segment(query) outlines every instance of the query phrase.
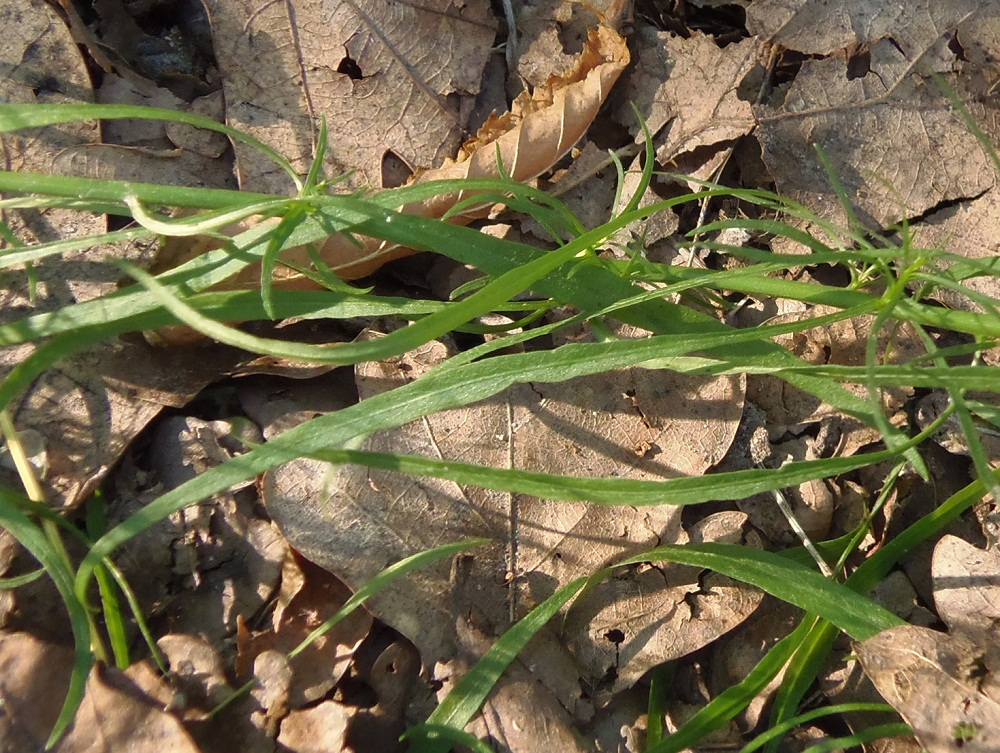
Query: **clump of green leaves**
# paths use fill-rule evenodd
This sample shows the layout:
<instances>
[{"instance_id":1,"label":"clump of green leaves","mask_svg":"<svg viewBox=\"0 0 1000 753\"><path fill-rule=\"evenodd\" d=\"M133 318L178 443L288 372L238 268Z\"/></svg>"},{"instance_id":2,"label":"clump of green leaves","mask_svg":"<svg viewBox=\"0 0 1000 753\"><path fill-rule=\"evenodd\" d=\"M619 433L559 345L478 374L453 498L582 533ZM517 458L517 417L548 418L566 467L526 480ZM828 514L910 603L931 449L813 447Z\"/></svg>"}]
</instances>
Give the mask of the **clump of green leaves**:
<instances>
[{"instance_id":1,"label":"clump of green leaves","mask_svg":"<svg viewBox=\"0 0 1000 753\"><path fill-rule=\"evenodd\" d=\"M900 241L873 235L858 224L840 229L774 193L707 185L703 190L640 208L639 200L652 179L653 155L648 150L640 188L607 223L587 231L560 202L507 180L428 183L360 196L333 195L321 176L322 153L307 176L299 177L281 156L245 135L203 118L166 111L114 106L5 106L0 107L0 133L87 118L161 118L214 129L254 146L292 175L299 193L292 197L18 173L0 173L3 209L59 207L131 217L138 226L98 236L9 248L0 258L0 267L16 269L52 256L126 239L214 234L235 220L253 216L276 218L223 240L222 247L155 276L122 263L136 283L109 296L0 325L0 346L34 342L38 348L0 383L0 408L4 408L44 370L81 348L121 334L182 323L218 340L255 353L344 366L398 355L457 329L475 329L477 319L498 310L535 320L550 307L570 305L580 312L572 321L618 320L653 332L651 338L568 345L552 350L500 355L505 348L549 333L566 322L504 334L459 355L405 386L304 424L166 493L109 531L102 523L98 501L85 535L41 503L12 490L0 489L0 521L41 564L66 603L78 648L72 685L50 745L65 731L82 697L84 681L94 657L105 658L90 596L96 578L116 661L127 665L118 592L142 618L112 559L118 546L171 514L299 456L385 468L559 500L625 505L686 504L739 499L884 462L894 463L882 499L905 463L927 473L917 448L953 413L964 431L979 478L883 547L848 577L825 578L801 551L777 554L718 544L659 547L628 561L671 561L717 570L804 608L808 614L797 630L777 644L743 682L725 691L673 735L662 734L657 693L652 694L648 752L682 751L733 717L783 669L786 677L773 707L770 733L744 750L774 746L785 731L810 717L797 709L841 630L859 640L900 622L863 596L914 545L930 537L1000 484L978 439L978 423L997 420L987 405L965 399L968 391L997 391L995 373L979 363L951 367L926 330L941 327L967 334L972 352L994 346L1000 334L996 304L971 296L982 312L945 310L922 300L936 286L962 291L969 276L992 272L978 263L937 250L915 248L903 227ZM648 481L570 477L350 449L366 435L490 397L519 382L554 382L631 366L707 374L770 374L881 430L886 448L880 452L693 478ZM385 297L341 283L317 258L306 273L323 286L310 293L273 287L270 276L285 248L318 243L336 232L377 238L450 257L481 270L483 279L449 302ZM770 218L715 222L695 230L699 237L730 226L789 237L809 252L777 256L750 248L700 244L747 260L743 268L720 272L655 264L636 254L628 263L602 259L596 252L619 230L658 211L723 195L757 207ZM482 747L462 731L502 672L536 631L607 570L566 585L508 631L425 722L408 733L414 751L444 751L456 742ZM771 338L863 315L875 316L874 332L906 322L920 333L929 355L907 364L881 363L873 334L865 367L806 365ZM418 198L470 189L535 215L559 245L548 252L439 221L401 214L396 209ZM327 347L255 337L223 322L305 317L342 318L399 315L411 324L375 340ZM703 311L671 302L676 293L701 293L704 301L732 291L823 304L835 312L789 323L736 331ZM879 391L888 384L947 390L951 406L932 426L910 437L888 423ZM789 280L780 272L821 262L847 265L854 284L841 288ZM477 542L465 542L419 555L391 568L351 601L352 609L386 581ZM817 546L836 574L866 532L875 509L850 536ZM261 284L257 290L218 290L218 284L253 264L261 265ZM60 543L67 534L82 539L88 552L74 564ZM818 226L834 243L803 233L788 217ZM164 216L163 207L196 210L179 220ZM845 388L845 382L866 386L867 398ZM8 420L0 429L15 444L16 431ZM899 734L899 725L878 734Z\"/></svg>"}]
</instances>

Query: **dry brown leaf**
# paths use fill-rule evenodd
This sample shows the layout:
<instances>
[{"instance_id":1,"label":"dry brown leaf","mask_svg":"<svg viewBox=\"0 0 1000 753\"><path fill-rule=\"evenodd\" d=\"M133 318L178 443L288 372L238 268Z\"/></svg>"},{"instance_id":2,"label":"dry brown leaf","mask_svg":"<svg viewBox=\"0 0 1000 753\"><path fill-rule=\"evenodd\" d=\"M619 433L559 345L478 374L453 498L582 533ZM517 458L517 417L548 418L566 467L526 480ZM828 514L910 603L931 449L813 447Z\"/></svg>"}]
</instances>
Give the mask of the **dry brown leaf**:
<instances>
[{"instance_id":1,"label":"dry brown leaf","mask_svg":"<svg viewBox=\"0 0 1000 753\"><path fill-rule=\"evenodd\" d=\"M982 550L955 536L949 535L942 538L935 547L932 562L932 577L935 604L940 618L953 630L984 634L1000 623L1000 550L995 546Z\"/></svg>"},{"instance_id":2,"label":"dry brown leaf","mask_svg":"<svg viewBox=\"0 0 1000 753\"><path fill-rule=\"evenodd\" d=\"M72 505L90 494L126 446L166 404L181 405L213 378L230 357L214 347L191 356L190 350L164 355L142 343L119 340L78 353L41 375L16 409L15 422L21 431L36 432L48 466L38 468L53 504ZM92 101L87 67L60 17L44 2L25 0L0 6L0 24L11 32L5 40L9 54L0 65L0 101L16 103L75 103ZM33 267L39 279L34 300L29 299L27 276L21 271L7 271L0 297L1 320L10 321L35 313L44 313L115 291L120 274L107 258L124 258L143 267L155 253L151 247L134 244L126 246L103 246L48 259ZM79 122L5 135L2 144L8 170L40 172L52 171L60 156L81 148L91 148L99 138L95 123ZM38 212L8 212L4 218L23 242L42 242L102 233L107 228L103 217L57 208ZM24 345L0 350L0 369L5 373L28 358L34 346ZM14 487L20 482L8 477Z\"/></svg>"},{"instance_id":3,"label":"dry brown leaf","mask_svg":"<svg viewBox=\"0 0 1000 753\"><path fill-rule=\"evenodd\" d=\"M246 676L245 667L252 666L257 656L265 651L290 652L340 609L350 597L350 591L329 573L288 552L283 569L280 619L276 611L273 628L238 641L239 653L236 666L237 676ZM355 650L371 629L372 617L365 610L356 610L316 640L292 661L291 668L293 673L289 690L289 708L296 709L323 698L340 680L348 669ZM289 595L285 590L286 581L293 579L297 581L296 570L302 573L301 587Z\"/></svg>"},{"instance_id":4,"label":"dry brown leaf","mask_svg":"<svg viewBox=\"0 0 1000 753\"><path fill-rule=\"evenodd\" d=\"M467 725L466 730L480 739L494 739L512 753L528 753L539 750L565 751L569 753L594 753L594 745L576 732L574 719L567 709L565 696L558 698L552 690L540 681L538 668L533 672L525 666L524 655L514 661L492 689L479 714ZM449 694L456 681L491 647L492 639L467 621L461 620L455 623L460 655L442 667L440 676L447 678L438 693L439 702ZM532 658L527 662L538 664L538 659ZM578 687L573 690L574 695L580 694Z\"/></svg>"},{"instance_id":5,"label":"dry brown leaf","mask_svg":"<svg viewBox=\"0 0 1000 753\"><path fill-rule=\"evenodd\" d=\"M495 543L464 558L449 580L447 564L413 574L405 583L391 585L370 602L376 614L415 642L427 664L446 659L454 652L454 617L472 608L496 632L571 579L657 543L688 539L679 529L679 509L666 507L609 507L566 502L556 503L350 466L333 470L321 463L302 459L267 474L263 486L266 506L298 550L357 588L390 562L434 545L473 536L489 536ZM721 458L732 439L742 411L740 380L688 379L657 371L635 370L576 380L564 385L519 385L499 397L464 409L448 411L369 439L366 449L424 455L484 464L581 475L650 478L702 473ZM650 666L702 646L703 633L733 625L740 608L694 629L682 593L697 592L697 575L689 572L686 580L672 580L664 601L676 605L648 625L643 635L632 635L627 623L644 610L637 602L598 600L588 607L610 631L614 620L626 635L615 688L632 681ZM357 368L361 399L425 372L446 355L443 345L432 343L416 354ZM606 673L606 639L578 619L568 640L578 648L582 674L595 683Z\"/></svg>"},{"instance_id":6,"label":"dry brown leaf","mask_svg":"<svg viewBox=\"0 0 1000 753\"><path fill-rule=\"evenodd\" d=\"M214 643L222 640L236 628L237 616L252 616L269 600L277 585L287 545L271 521L263 520L253 512L251 499L233 492L217 496L211 503L185 508L141 536L166 539L175 575L180 575L189 591L185 594L186 608L178 613L172 625L173 631L201 635ZM224 421L208 422L176 415L158 424L152 436L149 462L157 480L167 488L174 488L212 467L219 465L246 448L235 436L231 425ZM141 562L149 562L140 545L136 558Z\"/></svg>"},{"instance_id":7,"label":"dry brown leaf","mask_svg":"<svg viewBox=\"0 0 1000 753\"><path fill-rule=\"evenodd\" d=\"M182 695L185 714L185 719L204 718L208 712L227 699L233 691L226 678L223 664L216 647L198 636L172 633L157 639L157 645L164 655L170 669L170 680Z\"/></svg>"},{"instance_id":8,"label":"dry brown leaf","mask_svg":"<svg viewBox=\"0 0 1000 753\"><path fill-rule=\"evenodd\" d=\"M115 670L94 667L87 682L85 697L68 732L52 750L61 753L97 753L127 750L139 753L198 753L198 749L177 719L162 710L162 706L124 674ZM5 711L0 717L0 749L14 751L42 751L59 711L59 701L66 692L73 663L73 652L69 649L44 643L25 633L0 633L0 700ZM170 690L145 671L144 682L159 682L154 694L158 697L170 697Z\"/></svg>"},{"instance_id":9,"label":"dry brown leaf","mask_svg":"<svg viewBox=\"0 0 1000 753\"><path fill-rule=\"evenodd\" d=\"M985 274L962 281L963 286L993 301L1000 301L1000 250L998 218L1000 214L1000 198L993 189L978 198L960 202L932 213L913 227L915 242L918 246L933 249L943 249L980 262L987 269L993 270L992 274ZM982 304L972 300L962 292L942 287L934 292L934 296L950 307L971 310L984 310Z\"/></svg>"},{"instance_id":10,"label":"dry brown leaf","mask_svg":"<svg viewBox=\"0 0 1000 753\"><path fill-rule=\"evenodd\" d=\"M921 53L935 43L944 32L955 27L972 13L991 8L990 0L916 0L903 4L888 4L875 0L757 0L747 8L747 28L752 35L761 36L773 43L811 55L827 55L850 47L873 42L889 37L899 44L906 55L912 59L914 51Z\"/></svg>"},{"instance_id":11,"label":"dry brown leaf","mask_svg":"<svg viewBox=\"0 0 1000 753\"><path fill-rule=\"evenodd\" d=\"M356 710L333 701L325 701L309 709L293 711L281 722L277 742L281 749L295 753L327 753L347 750L346 739L348 728Z\"/></svg>"},{"instance_id":12,"label":"dry brown leaf","mask_svg":"<svg viewBox=\"0 0 1000 753\"><path fill-rule=\"evenodd\" d=\"M414 169L434 166L455 153L463 138L485 63L495 42L496 20L488 0L430 0L419 3L387 3L382 0L351 0L331 4L316 0L264 3L241 0L211 0L206 3L211 20L215 51L226 95L228 123L255 136L282 152L304 176L315 153L315 137L321 118L325 118L331 134L327 165L330 176L357 169L356 187L379 186L383 156L390 152ZM236 144L240 184L243 189L284 194L292 187L287 176L255 150Z\"/></svg>"},{"instance_id":13,"label":"dry brown leaf","mask_svg":"<svg viewBox=\"0 0 1000 753\"><path fill-rule=\"evenodd\" d=\"M234 189L236 185L231 159L219 159L230 143L223 134L182 124L151 120L116 119L101 122L102 143L80 145L62 150L53 160L50 169L58 173L107 180L119 180ZM221 93L200 98L190 105L168 91L136 77L125 78L108 73L95 93L97 102L104 104L151 106L196 113L221 121L224 117Z\"/></svg>"},{"instance_id":14,"label":"dry brown leaf","mask_svg":"<svg viewBox=\"0 0 1000 753\"><path fill-rule=\"evenodd\" d=\"M878 228L925 212L942 202L976 197L995 185L994 171L973 134L952 112L950 103L929 75L940 72L957 91L991 140L1000 133L1000 119L993 101L985 98L985 83L950 41L957 32L997 22L998 6L983 0L927 0L895 6L876 3L775 2L755 3L753 30L797 51L826 53L848 44L865 45L869 69L856 72L846 66L844 55L806 61L790 85L776 90L776 102L758 109L760 124L757 132L765 162L781 194L804 203L825 218L844 223L848 220L813 149L814 144L823 149L864 223Z\"/></svg>"},{"instance_id":15,"label":"dry brown leaf","mask_svg":"<svg viewBox=\"0 0 1000 753\"><path fill-rule=\"evenodd\" d=\"M934 599L940 617L950 627L951 635L910 625L892 629L854 646L863 667L880 692L913 727L920 742L932 753L963 751L995 751L1000 745L1000 654L996 647L997 627L1000 623L1000 585L996 582L1000 559L995 546L982 551L956 536L946 534L935 546L931 565Z\"/></svg>"},{"instance_id":16,"label":"dry brown leaf","mask_svg":"<svg viewBox=\"0 0 1000 753\"><path fill-rule=\"evenodd\" d=\"M750 132L756 123L747 96L739 91L740 83L758 63L762 44L753 37L721 48L707 35L695 33L687 39L644 26L637 29L632 41L635 48L636 66L628 75L621 92L622 103L614 115L641 142L644 136L630 103L634 101L654 136L658 162L667 164L698 148L733 140ZM751 101L756 92L748 94Z\"/></svg>"},{"instance_id":17,"label":"dry brown leaf","mask_svg":"<svg viewBox=\"0 0 1000 753\"><path fill-rule=\"evenodd\" d=\"M564 623L566 639L594 694L616 692L629 687L654 666L690 653L694 648L707 645L749 616L760 602L761 592L715 573L701 575L691 568L662 567L655 563L625 569L590 589L573 604ZM760 538L751 532L744 541L743 530L747 516L738 512L725 512L710 516L692 527L688 534L692 542L710 541L760 546Z\"/></svg>"},{"instance_id":18,"label":"dry brown leaf","mask_svg":"<svg viewBox=\"0 0 1000 753\"><path fill-rule=\"evenodd\" d=\"M895 707L914 730L919 741L930 753L994 753L1000 746L1000 700L983 694L980 688L985 667L984 646L960 634L951 636L925 628L908 625L889 629L853 646L867 674L885 699Z\"/></svg>"}]
</instances>

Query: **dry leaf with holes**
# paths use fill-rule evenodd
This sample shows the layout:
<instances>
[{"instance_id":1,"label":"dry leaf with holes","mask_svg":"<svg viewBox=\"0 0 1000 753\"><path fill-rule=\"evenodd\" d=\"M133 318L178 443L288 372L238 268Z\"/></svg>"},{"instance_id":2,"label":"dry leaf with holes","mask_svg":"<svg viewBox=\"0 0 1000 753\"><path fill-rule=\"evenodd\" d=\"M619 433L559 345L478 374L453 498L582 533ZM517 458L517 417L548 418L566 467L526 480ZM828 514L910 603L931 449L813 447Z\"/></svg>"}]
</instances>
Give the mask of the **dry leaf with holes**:
<instances>
[{"instance_id":1,"label":"dry leaf with holes","mask_svg":"<svg viewBox=\"0 0 1000 753\"><path fill-rule=\"evenodd\" d=\"M463 140L486 61L495 42L497 20L488 0L424 0L419 3L390 3L383 0L354 0L331 3L315 0L264 3L241 0L210 0L206 1L227 107L227 124L250 133L284 154L300 174L305 174L315 154L315 137L322 118L330 130L326 167L330 176L356 169L353 188L382 187L380 176L384 157L391 155L413 169L434 167L456 153ZM288 176L257 151L236 143L238 173L242 189L282 194L292 189Z\"/></svg>"}]
</instances>

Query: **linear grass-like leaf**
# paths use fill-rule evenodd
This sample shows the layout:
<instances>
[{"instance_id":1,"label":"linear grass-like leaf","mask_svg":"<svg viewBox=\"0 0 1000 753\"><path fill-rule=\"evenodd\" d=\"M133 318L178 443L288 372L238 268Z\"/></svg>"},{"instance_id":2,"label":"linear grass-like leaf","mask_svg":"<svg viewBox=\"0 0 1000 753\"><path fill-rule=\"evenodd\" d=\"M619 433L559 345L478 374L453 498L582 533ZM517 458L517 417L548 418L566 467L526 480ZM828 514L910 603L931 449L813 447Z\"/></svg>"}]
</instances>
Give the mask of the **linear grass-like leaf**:
<instances>
[{"instance_id":1,"label":"linear grass-like leaf","mask_svg":"<svg viewBox=\"0 0 1000 753\"><path fill-rule=\"evenodd\" d=\"M33 582L46 574L45 568L40 568L35 570L18 576L6 577L0 577L0 590L12 590Z\"/></svg>"},{"instance_id":2,"label":"linear grass-like leaf","mask_svg":"<svg viewBox=\"0 0 1000 753\"><path fill-rule=\"evenodd\" d=\"M873 741L887 738L912 736L913 730L909 725L902 723L889 723L891 724L878 725L861 730L849 735L840 737L828 738L806 748L802 753L830 753L847 750L863 746Z\"/></svg>"},{"instance_id":3,"label":"linear grass-like leaf","mask_svg":"<svg viewBox=\"0 0 1000 753\"><path fill-rule=\"evenodd\" d=\"M662 337L644 340L567 345L552 351L505 355L451 369L438 369L413 382L336 412L319 417L286 432L266 444L206 472L162 496L110 531L96 543L81 565L77 586L82 598L94 564L109 553L119 544L175 511L284 462L333 447L341 447L350 441L382 429L392 428L437 411L469 404L493 396L516 382L557 382L626 366L663 352L667 345ZM672 347L683 352L692 346L688 338L670 337ZM727 332L714 337L745 337L747 332ZM646 358L636 357L636 353L646 353Z\"/></svg>"},{"instance_id":4,"label":"linear grass-like leaf","mask_svg":"<svg viewBox=\"0 0 1000 753\"><path fill-rule=\"evenodd\" d=\"M771 741L780 738L798 726L822 717L827 716L859 712L872 712L895 713L895 709L890 705L883 703L858 703L844 703L821 707L789 719L781 724L771 727L742 748L738 753L752 753Z\"/></svg>"},{"instance_id":5,"label":"linear grass-like leaf","mask_svg":"<svg viewBox=\"0 0 1000 753\"><path fill-rule=\"evenodd\" d=\"M88 617L82 601L77 598L73 588L73 576L62 557L54 549L43 531L25 515L10 498L10 492L0 487L0 523L42 566L53 582L66 606L74 639L74 663L68 690L58 717L46 745L50 748L64 734L73 720L83 698L87 676L93 661L91 650L91 635Z\"/></svg>"},{"instance_id":6,"label":"linear grass-like leaf","mask_svg":"<svg viewBox=\"0 0 1000 753\"><path fill-rule=\"evenodd\" d=\"M290 198L269 194L261 194L225 189L186 187L161 184L52 175L41 173L0 171L0 190L5 193L14 192L31 196L62 197L93 203L102 203L124 208L126 197L133 196L147 204L191 208L228 210L253 204L266 204L290 200Z\"/></svg>"},{"instance_id":7,"label":"linear grass-like leaf","mask_svg":"<svg viewBox=\"0 0 1000 753\"><path fill-rule=\"evenodd\" d=\"M525 494L548 500L583 501L606 505L646 506L651 505L689 505L714 500L738 500L754 494L796 486L811 480L835 476L898 457L900 453L917 446L938 430L935 424L897 449L844 457L791 462L775 469L752 469L714 474L652 480L569 476L479 465L457 461L359 450L321 450L307 453L309 457L333 464L353 463L367 467L450 480L455 483Z\"/></svg>"},{"instance_id":8,"label":"linear grass-like leaf","mask_svg":"<svg viewBox=\"0 0 1000 753\"><path fill-rule=\"evenodd\" d=\"M800 625L797 629L774 645L749 673L743 681L729 687L691 717L686 724L674 733L647 748L646 753L678 753L692 746L707 735L726 724L744 709L777 675L789 660L806 631L806 625Z\"/></svg>"},{"instance_id":9,"label":"linear grass-like leaf","mask_svg":"<svg viewBox=\"0 0 1000 753\"><path fill-rule=\"evenodd\" d=\"M441 751L451 750L456 745L461 745L474 753L495 753L495 749L465 730L443 724L435 724L424 722L408 729L399 740L414 740L411 750L416 751L427 749L432 744L436 743Z\"/></svg>"}]
</instances>

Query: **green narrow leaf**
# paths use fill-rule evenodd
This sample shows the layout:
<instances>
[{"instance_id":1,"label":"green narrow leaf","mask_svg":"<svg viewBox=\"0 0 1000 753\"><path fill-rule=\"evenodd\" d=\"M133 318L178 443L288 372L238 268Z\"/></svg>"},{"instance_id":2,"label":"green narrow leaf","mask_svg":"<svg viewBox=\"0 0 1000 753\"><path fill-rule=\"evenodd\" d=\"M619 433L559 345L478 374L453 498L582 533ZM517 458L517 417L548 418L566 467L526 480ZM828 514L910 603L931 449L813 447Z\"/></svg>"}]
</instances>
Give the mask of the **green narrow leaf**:
<instances>
[{"instance_id":1,"label":"green narrow leaf","mask_svg":"<svg viewBox=\"0 0 1000 753\"><path fill-rule=\"evenodd\" d=\"M806 630L806 625L801 625L794 632L777 643L772 648L750 672L743 681L728 688L695 714L681 729L648 748L646 753L678 753L692 746L704 737L728 722L744 709L771 681L779 673L793 653Z\"/></svg>"},{"instance_id":2,"label":"green narrow leaf","mask_svg":"<svg viewBox=\"0 0 1000 753\"><path fill-rule=\"evenodd\" d=\"M802 714L770 728L742 748L738 753L752 753L773 740L778 740L797 726L822 717L857 712L871 712L896 713L893 707L884 703L845 703L822 707Z\"/></svg>"},{"instance_id":3,"label":"green narrow leaf","mask_svg":"<svg viewBox=\"0 0 1000 753\"><path fill-rule=\"evenodd\" d=\"M40 563L55 585L67 609L75 644L74 661L69 687L58 717L46 745L51 748L62 736L72 722L83 698L86 682L93 660L90 648L91 638L89 623L85 608L73 591L73 575L66 567L62 558L53 548L42 530L23 514L8 498L10 493L4 489L0 489L0 525L11 533L18 542Z\"/></svg>"},{"instance_id":4,"label":"green narrow leaf","mask_svg":"<svg viewBox=\"0 0 1000 753\"><path fill-rule=\"evenodd\" d=\"M710 569L736 579L756 586L782 600L825 618L856 640L864 640L888 628L906 624L903 620L844 585L821 575L817 571L774 553L736 545L710 542L701 544L667 545L652 549L625 560L620 564L638 564L644 562L661 560Z\"/></svg>"},{"instance_id":5,"label":"green narrow leaf","mask_svg":"<svg viewBox=\"0 0 1000 753\"><path fill-rule=\"evenodd\" d=\"M876 740L893 737L907 737L912 736L912 730L907 724L893 723L894 724L877 725L857 732L853 734L837 738L828 738L805 749L804 753L832 753L862 746Z\"/></svg>"}]
</instances>

